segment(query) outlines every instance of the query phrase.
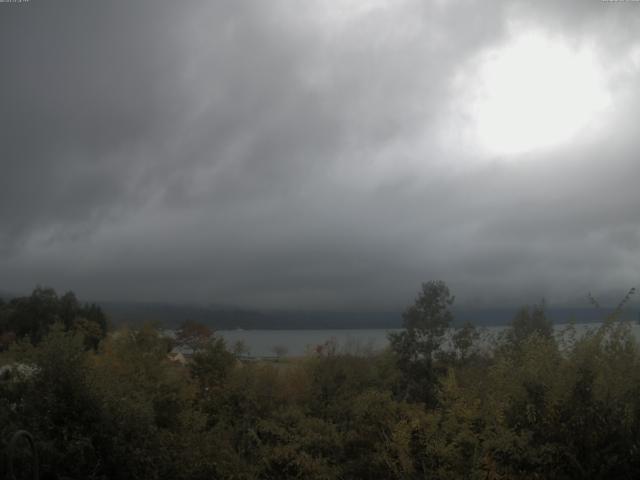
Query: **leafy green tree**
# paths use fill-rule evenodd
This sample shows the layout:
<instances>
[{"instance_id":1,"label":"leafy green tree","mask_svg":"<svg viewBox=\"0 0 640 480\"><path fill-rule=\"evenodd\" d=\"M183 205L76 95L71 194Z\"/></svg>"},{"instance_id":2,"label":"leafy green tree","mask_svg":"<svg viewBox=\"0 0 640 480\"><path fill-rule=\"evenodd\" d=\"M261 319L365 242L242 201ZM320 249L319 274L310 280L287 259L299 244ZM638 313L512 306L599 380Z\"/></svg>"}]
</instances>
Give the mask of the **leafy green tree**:
<instances>
[{"instance_id":1,"label":"leafy green tree","mask_svg":"<svg viewBox=\"0 0 640 480\"><path fill-rule=\"evenodd\" d=\"M237 361L236 356L228 351L224 339L220 337L216 337L213 341L209 341L204 348L199 349L193 356L192 360L189 367L193 376L200 385L203 394L213 394L215 389L219 388L224 382Z\"/></svg>"},{"instance_id":2,"label":"leafy green tree","mask_svg":"<svg viewBox=\"0 0 640 480\"><path fill-rule=\"evenodd\" d=\"M250 350L248 346L244 340L240 339L241 340L238 340L233 344L232 351L236 357L240 357L247 356L250 354Z\"/></svg>"},{"instance_id":3,"label":"leafy green tree","mask_svg":"<svg viewBox=\"0 0 640 480\"><path fill-rule=\"evenodd\" d=\"M208 326L198 322L190 320L184 320L176 332L176 342L179 346L188 348L194 352L207 347L215 335Z\"/></svg>"},{"instance_id":4,"label":"leafy green tree","mask_svg":"<svg viewBox=\"0 0 640 480\"><path fill-rule=\"evenodd\" d=\"M74 328L82 332L85 337L85 343L89 348L97 349L99 342L106 337L109 328L107 318L104 312L100 306L92 303L93 304L86 304L80 308L74 322Z\"/></svg>"},{"instance_id":5,"label":"leafy green tree","mask_svg":"<svg viewBox=\"0 0 640 480\"><path fill-rule=\"evenodd\" d=\"M262 467L259 473L259 478L280 479L314 479L321 480L345 477L341 474L343 469L342 454L342 438L335 424L308 415L299 407L292 405L285 405L268 417L258 421L255 431L259 440L258 463Z\"/></svg>"},{"instance_id":6,"label":"leafy green tree","mask_svg":"<svg viewBox=\"0 0 640 480\"><path fill-rule=\"evenodd\" d=\"M457 355L458 359L462 362L466 361L472 353L473 346L480 339L480 334L474 325L467 321L461 328L456 329L456 330L452 337L452 345Z\"/></svg>"},{"instance_id":7,"label":"leafy green tree","mask_svg":"<svg viewBox=\"0 0 640 480\"><path fill-rule=\"evenodd\" d=\"M482 479L491 478L482 469L483 452L482 445L481 400L467 388L463 388L458 380L455 368L450 368L442 381L439 408L430 411L423 415L415 417L420 422L412 439L412 456L419 473L418 478L459 479Z\"/></svg>"},{"instance_id":8,"label":"leafy green tree","mask_svg":"<svg viewBox=\"0 0 640 480\"><path fill-rule=\"evenodd\" d=\"M525 339L534 334L546 339L552 339L554 334L552 322L546 317L546 309L544 301L539 304L522 307L517 313L513 319L506 333L508 342L514 346L521 345Z\"/></svg>"},{"instance_id":9,"label":"leafy green tree","mask_svg":"<svg viewBox=\"0 0 640 480\"><path fill-rule=\"evenodd\" d=\"M197 413L193 411L197 390L185 368L168 360L170 340L162 335L150 324L136 330L123 329L108 338L101 346L99 354L92 356L92 385L96 396L101 399L101 424L95 428L95 441L101 453L102 470L108 478L127 479L140 479L181 478L181 466L180 455L184 454L185 442L192 438L184 433L198 428Z\"/></svg>"},{"instance_id":10,"label":"leafy green tree","mask_svg":"<svg viewBox=\"0 0 640 480\"><path fill-rule=\"evenodd\" d=\"M86 479L100 462L93 436L99 424L100 414L100 402L91 389L89 355L84 346L84 340L78 332L66 331L62 323L56 323L49 328L49 333L43 337L37 347L22 344L15 348L14 356L18 371L22 370L26 374L18 375L11 390L19 389L20 398L14 398L10 409L14 414L13 431L18 428L30 430L36 440L44 473L55 472L60 475Z\"/></svg>"},{"instance_id":11,"label":"leafy green tree","mask_svg":"<svg viewBox=\"0 0 640 480\"><path fill-rule=\"evenodd\" d=\"M377 478L394 479L413 478L417 473L412 450L412 443L418 432L423 414L417 406L394 400L391 393L369 389L354 395L346 405L349 421L343 424L346 430L343 436L344 449L342 461L346 478L358 478L373 479Z\"/></svg>"},{"instance_id":12,"label":"leafy green tree","mask_svg":"<svg viewBox=\"0 0 640 480\"><path fill-rule=\"evenodd\" d=\"M30 296L11 299L6 307L8 315L6 327L8 331L13 331L17 338L29 338L32 343L38 343L46 334L51 326L55 323L60 320L58 308L58 298L56 292L50 288L45 288L38 286L33 291Z\"/></svg>"},{"instance_id":13,"label":"leafy green tree","mask_svg":"<svg viewBox=\"0 0 640 480\"><path fill-rule=\"evenodd\" d=\"M421 401L431 406L437 404L438 369L434 362L436 354L440 349L445 337L446 332L452 322L453 316L450 310L455 298L450 292L446 284L442 281L432 281L422 284L421 290L414 304L407 308L403 314L403 322L404 330L398 333L392 333L389 337L391 348L397 356L398 366L403 375L403 383L401 389L405 397L417 401Z\"/></svg>"},{"instance_id":14,"label":"leafy green tree","mask_svg":"<svg viewBox=\"0 0 640 480\"><path fill-rule=\"evenodd\" d=\"M67 331L78 330L84 335L86 347L96 349L99 343L106 335L108 328L106 316L100 307L94 304L81 305L73 292L68 292L59 297L54 289L37 286L29 296L14 298L0 306L0 335L3 339L3 345L13 338L18 339L28 338L33 344L38 344L56 322L60 322Z\"/></svg>"}]
</instances>

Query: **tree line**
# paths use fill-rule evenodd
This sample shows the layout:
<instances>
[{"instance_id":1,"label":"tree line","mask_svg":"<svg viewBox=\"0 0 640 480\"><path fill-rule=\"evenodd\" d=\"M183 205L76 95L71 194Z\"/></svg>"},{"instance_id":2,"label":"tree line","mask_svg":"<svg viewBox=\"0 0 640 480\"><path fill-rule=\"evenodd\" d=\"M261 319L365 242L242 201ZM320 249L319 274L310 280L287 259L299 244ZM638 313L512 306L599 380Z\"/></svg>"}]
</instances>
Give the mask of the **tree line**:
<instances>
[{"instance_id":1,"label":"tree line","mask_svg":"<svg viewBox=\"0 0 640 480\"><path fill-rule=\"evenodd\" d=\"M570 326L556 334L542 304L520 309L505 332L488 344L470 323L451 331L454 298L444 282L423 283L415 301L403 314L404 329L390 336L389 347L383 351L345 350L331 341L304 358L278 362L243 363L217 335L194 323L185 323L175 339L168 338L155 326L108 331L106 319L97 306L80 305L72 293L58 297L52 290L38 289L29 297L0 303L1 364L12 366L0 381L0 442L19 429L29 430L36 439L45 475L81 479L461 479L632 479L640 474L640 352L630 324L617 316L624 302L601 323L582 335ZM186 365L171 360L169 353L178 341L196 352Z\"/></svg>"}]
</instances>

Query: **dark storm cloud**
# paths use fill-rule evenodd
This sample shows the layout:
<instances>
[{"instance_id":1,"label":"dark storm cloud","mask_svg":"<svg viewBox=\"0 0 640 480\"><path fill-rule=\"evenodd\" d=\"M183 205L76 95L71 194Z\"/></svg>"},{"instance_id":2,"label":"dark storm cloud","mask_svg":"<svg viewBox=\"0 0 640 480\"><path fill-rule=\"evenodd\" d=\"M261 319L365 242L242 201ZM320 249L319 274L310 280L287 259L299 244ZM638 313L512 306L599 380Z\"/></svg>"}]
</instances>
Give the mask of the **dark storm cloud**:
<instances>
[{"instance_id":1,"label":"dark storm cloud","mask_svg":"<svg viewBox=\"0 0 640 480\"><path fill-rule=\"evenodd\" d=\"M637 40L632 5L608 5L602 2L513 2L491 4L466 0L447 2L308 2L304 8L295 2L33 1L26 4L0 4L0 104L4 110L0 122L0 289L23 290L42 282L97 298L215 301L267 307L394 308L411 299L418 282L436 277L448 280L460 298L507 302L536 301L542 294L561 301L581 296L589 290L625 288L634 280L639 237L635 178L639 178L638 141L632 121L640 105L634 86L638 70L624 70L626 52ZM481 52L507 41L514 22L538 25L575 42L589 42L621 72L615 77L617 107L608 120L611 127L580 142L513 160L451 147L441 137L465 117L452 111L455 75Z\"/></svg>"}]
</instances>

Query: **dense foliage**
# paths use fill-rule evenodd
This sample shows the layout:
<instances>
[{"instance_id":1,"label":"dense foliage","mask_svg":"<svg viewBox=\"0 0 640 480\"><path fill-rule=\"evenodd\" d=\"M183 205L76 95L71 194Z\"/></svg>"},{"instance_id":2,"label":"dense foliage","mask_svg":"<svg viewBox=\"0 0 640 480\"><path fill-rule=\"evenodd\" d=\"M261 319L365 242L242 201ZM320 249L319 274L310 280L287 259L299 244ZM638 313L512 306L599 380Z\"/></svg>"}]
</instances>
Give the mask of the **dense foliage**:
<instances>
[{"instance_id":1,"label":"dense foliage","mask_svg":"<svg viewBox=\"0 0 640 480\"><path fill-rule=\"evenodd\" d=\"M36 437L45 471L77 479L502 479L632 479L640 474L640 350L628 324L611 317L585 335L570 326L556 335L540 306L522 309L503 335L490 341L469 325L450 331L452 297L443 282L425 283L414 305L405 311L405 331L391 338L391 347L382 353L353 348L345 350L330 341L305 358L265 362L240 361L217 336L192 324L185 324L177 340L168 339L152 326L114 331L94 344L91 331L80 327L88 314L85 307L75 309L75 317L63 316L58 296L47 294L52 310L34 308L36 318L20 313L33 330L17 330L10 346L0 357L0 364L15 366L0 381L0 433L4 441L12 431L25 427ZM1 305L3 334L16 327L20 301ZM184 365L167 355L178 340L196 347L192 361Z\"/></svg>"},{"instance_id":2,"label":"dense foliage","mask_svg":"<svg viewBox=\"0 0 640 480\"><path fill-rule=\"evenodd\" d=\"M27 339L33 344L39 343L53 325L61 324L66 331L76 331L82 334L86 345L95 349L107 333L107 319L100 307L94 304L87 304L81 305L72 291L60 296L52 289L48 288L37 287L30 296L14 298L7 302L0 299L0 353L16 340Z\"/></svg>"}]
</instances>

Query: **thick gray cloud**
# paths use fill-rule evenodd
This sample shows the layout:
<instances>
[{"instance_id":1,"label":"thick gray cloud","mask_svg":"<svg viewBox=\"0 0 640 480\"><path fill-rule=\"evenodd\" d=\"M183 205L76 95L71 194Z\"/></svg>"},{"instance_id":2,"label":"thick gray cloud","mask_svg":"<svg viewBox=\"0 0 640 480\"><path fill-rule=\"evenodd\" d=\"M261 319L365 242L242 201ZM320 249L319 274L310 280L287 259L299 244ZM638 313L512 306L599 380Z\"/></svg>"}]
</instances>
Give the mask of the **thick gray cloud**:
<instances>
[{"instance_id":1,"label":"thick gray cloud","mask_svg":"<svg viewBox=\"0 0 640 480\"><path fill-rule=\"evenodd\" d=\"M637 114L640 110L640 5L636 2L485 2L470 0L434 1L218 1L35 1L0 4L0 269L0 290L24 291L41 282L91 298L218 302L270 308L397 308L411 299L421 280L445 278L463 302L516 303L546 297L553 302L570 302L590 291L607 293L625 290L637 281L640 247ZM474 95L483 94L480 64L530 30L563 45L572 53L588 49L600 69L608 103L566 141L518 152L496 152L472 142Z\"/></svg>"}]
</instances>

